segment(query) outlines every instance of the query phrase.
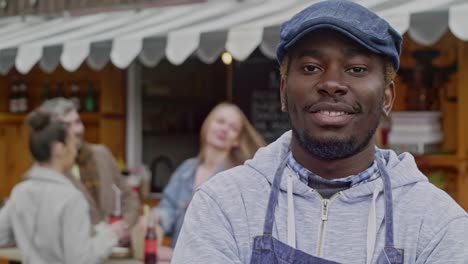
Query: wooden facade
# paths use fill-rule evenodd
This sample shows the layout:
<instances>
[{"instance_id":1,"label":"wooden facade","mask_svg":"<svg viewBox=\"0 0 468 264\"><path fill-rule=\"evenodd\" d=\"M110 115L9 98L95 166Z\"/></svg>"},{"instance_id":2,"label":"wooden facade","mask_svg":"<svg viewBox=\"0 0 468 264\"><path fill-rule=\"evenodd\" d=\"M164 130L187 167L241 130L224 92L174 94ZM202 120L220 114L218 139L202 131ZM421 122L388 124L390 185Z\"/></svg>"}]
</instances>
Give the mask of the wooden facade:
<instances>
[{"instance_id":1,"label":"wooden facade","mask_svg":"<svg viewBox=\"0 0 468 264\"><path fill-rule=\"evenodd\" d=\"M468 43L458 39L452 33L447 32L438 42L430 46L423 46L416 43L406 36L404 40L401 62L401 68L411 68L415 66L415 60L412 55L414 51L420 50L427 51L437 51L439 55L433 59L432 65L441 71L456 66L456 70L451 73L446 73L445 78L440 84L437 97L439 108L430 110L438 110L442 111L442 127L444 138L441 147L441 154L436 154L417 156L416 159L421 170L427 175L431 175L432 172L443 172L446 176L446 191L466 210L468 210L468 172L467 168L468 164L468 120L466 116L468 112ZM396 92L397 96L393 111L403 111L407 110L406 100L405 99L410 89L415 89L403 81L400 73L396 81Z\"/></svg>"},{"instance_id":2,"label":"wooden facade","mask_svg":"<svg viewBox=\"0 0 468 264\"><path fill-rule=\"evenodd\" d=\"M71 73L60 67L52 74L46 74L36 67L27 75L22 75L13 70L7 76L0 76L0 125L0 199L7 197L14 185L20 181L23 175L32 162L28 147L28 130L24 122L27 113L8 113L8 103L10 95L10 86L15 81L24 82L28 88L28 101L31 109L41 104L41 88L46 84L50 85L53 93L59 83L64 86L64 96L70 95L70 83L75 82L81 83L82 99L86 91L86 85L91 83L96 91L97 112L81 112L81 116L85 126L85 140L90 142L103 144L110 148L117 160L125 160L125 146L126 78L125 71L120 70L109 64L103 70L96 72L83 65L78 71Z\"/></svg>"}]
</instances>

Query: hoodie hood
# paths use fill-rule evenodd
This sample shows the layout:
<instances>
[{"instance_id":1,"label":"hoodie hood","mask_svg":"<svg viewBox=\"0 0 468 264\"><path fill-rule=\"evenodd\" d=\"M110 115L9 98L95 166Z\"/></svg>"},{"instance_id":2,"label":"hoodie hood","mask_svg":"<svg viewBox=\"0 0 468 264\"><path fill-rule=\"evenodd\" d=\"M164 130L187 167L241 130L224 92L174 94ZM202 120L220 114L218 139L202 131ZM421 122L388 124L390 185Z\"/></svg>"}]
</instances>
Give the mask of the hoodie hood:
<instances>
[{"instance_id":1,"label":"hoodie hood","mask_svg":"<svg viewBox=\"0 0 468 264\"><path fill-rule=\"evenodd\" d=\"M394 151L390 150L378 149L382 155L385 168L389 174L393 190L400 187L422 181L428 181L426 176L418 169L413 156L408 153L404 153L397 155ZM275 174L283 160L286 159L290 149L290 144L292 136L292 132L288 131L274 142L265 147L260 149L252 159L246 162L246 165L251 167L257 171L267 179L271 185ZM343 196L352 199L364 196L372 195L375 190L382 190L384 186L380 177L376 180L362 184L342 192ZM301 195L307 192L310 188L305 184L300 181L297 176L293 182L293 193ZM286 177L282 177L280 187L281 191L287 191L287 186ZM290 170L288 167L285 171Z\"/></svg>"},{"instance_id":2,"label":"hoodie hood","mask_svg":"<svg viewBox=\"0 0 468 264\"><path fill-rule=\"evenodd\" d=\"M70 180L63 174L57 171L41 166L38 164L33 164L31 168L25 173L24 180L32 180L42 182L46 182L60 184L65 184L65 185L74 187Z\"/></svg>"},{"instance_id":3,"label":"hoodie hood","mask_svg":"<svg viewBox=\"0 0 468 264\"><path fill-rule=\"evenodd\" d=\"M16 203L18 208L27 208L23 211L27 213L25 214L37 215L37 211L41 210L41 205L44 199L44 192L48 192L47 186L53 185L56 186L64 186L59 188L75 190L76 189L70 181L65 176L54 170L41 166L37 164L33 164L31 168L26 173L23 179L23 182L19 183L18 186L13 189L12 198ZM34 226L35 217L23 217L24 221L28 221L27 226Z\"/></svg>"}]
</instances>

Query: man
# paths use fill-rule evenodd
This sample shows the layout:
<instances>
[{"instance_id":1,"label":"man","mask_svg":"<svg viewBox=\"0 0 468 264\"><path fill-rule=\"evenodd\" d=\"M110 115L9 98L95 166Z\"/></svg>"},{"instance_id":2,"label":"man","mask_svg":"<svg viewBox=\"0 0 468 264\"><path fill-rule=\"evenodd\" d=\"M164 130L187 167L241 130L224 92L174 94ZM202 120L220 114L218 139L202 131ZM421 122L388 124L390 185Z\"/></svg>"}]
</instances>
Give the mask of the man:
<instances>
[{"instance_id":1,"label":"man","mask_svg":"<svg viewBox=\"0 0 468 264\"><path fill-rule=\"evenodd\" d=\"M423 263L468 263L468 215L447 194L433 186L417 168L413 157L408 152L397 156L393 151L377 149L374 142L377 127L382 117L389 115L395 97L393 78L399 66L399 57L402 38L387 22L365 8L350 1L335 0L319 2L300 12L282 26L277 53L282 75L280 92L283 111L288 113L292 129L273 143L257 152L254 158L243 165L224 172L212 178L197 191L189 207L174 254L173 263Z\"/></svg>"},{"instance_id":2,"label":"man","mask_svg":"<svg viewBox=\"0 0 468 264\"><path fill-rule=\"evenodd\" d=\"M104 145L91 144L84 142L84 133L85 129L75 106L72 101L62 98L54 98L43 103L40 107L41 110L55 115L67 124L76 137L78 142L78 153L75 164L70 173L69 178L78 189L83 192L90 206L90 212L91 222L95 225L103 221L107 221L108 217L112 215L117 207L115 186L121 192L120 201L121 213L124 221L131 227L135 224L139 216L139 206L140 204L138 196L129 186L121 174L118 166L110 151ZM121 243L125 244L129 239L130 234L127 234Z\"/></svg>"}]
</instances>

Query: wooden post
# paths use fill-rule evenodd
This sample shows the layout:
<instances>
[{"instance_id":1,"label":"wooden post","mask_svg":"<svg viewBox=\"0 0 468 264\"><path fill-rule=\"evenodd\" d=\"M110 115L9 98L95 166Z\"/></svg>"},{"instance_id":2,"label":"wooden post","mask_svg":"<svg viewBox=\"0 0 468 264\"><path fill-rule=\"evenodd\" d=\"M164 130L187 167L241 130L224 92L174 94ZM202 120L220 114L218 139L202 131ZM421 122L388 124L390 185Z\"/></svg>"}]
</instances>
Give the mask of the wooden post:
<instances>
[{"instance_id":1,"label":"wooden post","mask_svg":"<svg viewBox=\"0 0 468 264\"><path fill-rule=\"evenodd\" d=\"M226 77L226 81L227 97L227 101L232 102L233 100L233 63L226 65L227 74Z\"/></svg>"},{"instance_id":2,"label":"wooden post","mask_svg":"<svg viewBox=\"0 0 468 264\"><path fill-rule=\"evenodd\" d=\"M468 120L467 116L468 110L468 43L458 39L458 85L457 89L458 95L457 111L458 137L458 143L457 156L461 163L459 164L457 182L457 202L466 210L468 210L468 174L467 169L468 155Z\"/></svg>"}]
</instances>

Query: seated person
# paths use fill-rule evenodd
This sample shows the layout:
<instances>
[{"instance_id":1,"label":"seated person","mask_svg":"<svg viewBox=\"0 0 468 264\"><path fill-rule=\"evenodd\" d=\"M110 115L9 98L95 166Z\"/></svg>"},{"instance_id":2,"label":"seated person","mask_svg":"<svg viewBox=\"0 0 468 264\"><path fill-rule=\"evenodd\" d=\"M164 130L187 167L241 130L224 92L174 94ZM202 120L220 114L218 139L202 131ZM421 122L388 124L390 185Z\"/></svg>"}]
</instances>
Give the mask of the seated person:
<instances>
[{"instance_id":1,"label":"seated person","mask_svg":"<svg viewBox=\"0 0 468 264\"><path fill-rule=\"evenodd\" d=\"M8 201L0 211L0 245L6 245L15 242L20 249L23 263L79 263L88 264L101 262L110 255L112 249L127 232L127 224L122 221L116 222L111 225L102 225L94 227L90 224L89 206L83 194L77 190L65 175L72 168L77 152L76 138L67 125L50 114L40 111L36 111L31 113L27 120L31 130L29 141L29 147L33 157L36 162L26 174L24 181L15 186Z\"/></svg>"}]
</instances>

